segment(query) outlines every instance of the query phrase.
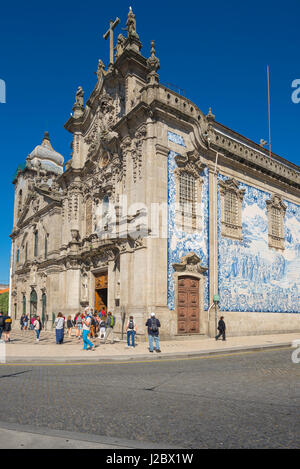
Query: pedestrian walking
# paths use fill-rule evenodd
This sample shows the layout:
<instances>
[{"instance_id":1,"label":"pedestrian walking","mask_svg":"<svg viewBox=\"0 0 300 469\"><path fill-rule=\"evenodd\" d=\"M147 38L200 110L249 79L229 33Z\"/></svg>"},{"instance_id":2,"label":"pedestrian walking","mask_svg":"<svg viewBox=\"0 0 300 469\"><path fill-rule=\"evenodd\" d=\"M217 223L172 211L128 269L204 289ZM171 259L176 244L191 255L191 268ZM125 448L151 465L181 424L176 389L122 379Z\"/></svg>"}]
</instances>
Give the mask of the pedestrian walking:
<instances>
[{"instance_id":1,"label":"pedestrian walking","mask_svg":"<svg viewBox=\"0 0 300 469\"><path fill-rule=\"evenodd\" d=\"M83 317L80 312L76 316L75 320L76 328L76 336L79 340L80 339L82 335Z\"/></svg>"},{"instance_id":2,"label":"pedestrian walking","mask_svg":"<svg viewBox=\"0 0 300 469\"><path fill-rule=\"evenodd\" d=\"M94 315L91 315L91 321L90 332L90 336L91 338L95 338L96 332L96 327L97 323L96 319Z\"/></svg>"},{"instance_id":3,"label":"pedestrian walking","mask_svg":"<svg viewBox=\"0 0 300 469\"><path fill-rule=\"evenodd\" d=\"M56 344L63 344L64 336L64 332L65 320L61 312L59 312L56 319L55 318L56 336Z\"/></svg>"},{"instance_id":4,"label":"pedestrian walking","mask_svg":"<svg viewBox=\"0 0 300 469\"><path fill-rule=\"evenodd\" d=\"M83 326L83 333L82 338L83 336L83 341L84 345L83 350L88 350L88 345L90 348L90 350L94 350L95 349L95 345L88 339L89 332L90 334L91 319L90 315L86 312L84 313Z\"/></svg>"},{"instance_id":5,"label":"pedestrian walking","mask_svg":"<svg viewBox=\"0 0 300 469\"><path fill-rule=\"evenodd\" d=\"M114 340L113 329L115 325L115 316L113 316L111 312L108 312L107 318L106 321L106 333L105 344L107 341L109 336L111 336L111 344L113 344Z\"/></svg>"},{"instance_id":6,"label":"pedestrian walking","mask_svg":"<svg viewBox=\"0 0 300 469\"><path fill-rule=\"evenodd\" d=\"M3 312L1 310L0 313L0 341L2 341L2 336L4 329L5 321L5 317Z\"/></svg>"},{"instance_id":7,"label":"pedestrian walking","mask_svg":"<svg viewBox=\"0 0 300 469\"><path fill-rule=\"evenodd\" d=\"M153 353L153 348L154 350L153 344L153 340L154 338L156 352L159 353L161 352L159 344L159 328L161 327L160 322L155 316L155 313L151 313L151 317L147 320L146 325L147 328L148 326L148 332L149 348L149 352Z\"/></svg>"},{"instance_id":8,"label":"pedestrian walking","mask_svg":"<svg viewBox=\"0 0 300 469\"><path fill-rule=\"evenodd\" d=\"M5 342L9 342L11 341L10 336L11 329L12 323L12 319L8 314L4 316L4 330L3 328L4 338Z\"/></svg>"},{"instance_id":9,"label":"pedestrian walking","mask_svg":"<svg viewBox=\"0 0 300 469\"><path fill-rule=\"evenodd\" d=\"M67 319L67 325L68 337L71 338L71 336L73 325L72 318L70 314Z\"/></svg>"},{"instance_id":10,"label":"pedestrian walking","mask_svg":"<svg viewBox=\"0 0 300 469\"><path fill-rule=\"evenodd\" d=\"M133 316L131 315L128 320L126 328L127 334L127 348L129 348L133 349L135 346L135 335L137 332L137 328L136 323L134 320ZM130 346L130 341L133 344L131 345Z\"/></svg>"},{"instance_id":11,"label":"pedestrian walking","mask_svg":"<svg viewBox=\"0 0 300 469\"><path fill-rule=\"evenodd\" d=\"M39 316L37 316L34 323L34 329L36 333L36 341L39 342L40 333L42 329L42 324Z\"/></svg>"},{"instance_id":12,"label":"pedestrian walking","mask_svg":"<svg viewBox=\"0 0 300 469\"><path fill-rule=\"evenodd\" d=\"M20 318L20 328L22 332L24 330L24 326L25 314L23 313Z\"/></svg>"},{"instance_id":13,"label":"pedestrian walking","mask_svg":"<svg viewBox=\"0 0 300 469\"><path fill-rule=\"evenodd\" d=\"M33 330L34 330L35 315L34 315L30 317L30 329Z\"/></svg>"},{"instance_id":14,"label":"pedestrian walking","mask_svg":"<svg viewBox=\"0 0 300 469\"><path fill-rule=\"evenodd\" d=\"M224 321L224 316L221 316L219 321L217 329L218 329L219 333L215 338L217 341L221 335L224 342L226 339L226 335L225 333L226 329L226 325Z\"/></svg>"},{"instance_id":15,"label":"pedestrian walking","mask_svg":"<svg viewBox=\"0 0 300 469\"><path fill-rule=\"evenodd\" d=\"M24 322L24 330L27 330L28 328L28 321L29 319L27 314L25 314L24 320L23 324Z\"/></svg>"},{"instance_id":16,"label":"pedestrian walking","mask_svg":"<svg viewBox=\"0 0 300 469\"><path fill-rule=\"evenodd\" d=\"M105 342L106 330L106 324L104 319L100 319L99 326L100 330L99 331L99 339Z\"/></svg>"}]
</instances>

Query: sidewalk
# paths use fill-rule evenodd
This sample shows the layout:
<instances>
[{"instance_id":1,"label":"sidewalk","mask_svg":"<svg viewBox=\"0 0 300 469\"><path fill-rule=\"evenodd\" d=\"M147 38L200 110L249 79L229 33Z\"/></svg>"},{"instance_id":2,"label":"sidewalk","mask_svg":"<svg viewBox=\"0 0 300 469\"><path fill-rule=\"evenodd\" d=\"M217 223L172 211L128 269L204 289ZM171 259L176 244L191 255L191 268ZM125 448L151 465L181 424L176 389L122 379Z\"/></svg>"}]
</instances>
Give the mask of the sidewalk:
<instances>
[{"instance_id":1,"label":"sidewalk","mask_svg":"<svg viewBox=\"0 0 300 469\"><path fill-rule=\"evenodd\" d=\"M233 353L244 351L253 351L257 350L290 347L294 340L300 340L300 333L264 335L233 337L228 337L225 342L211 338L193 337L192 339L160 341L162 353L158 354L156 352L150 353L148 349L148 342L139 342L135 349L128 349L125 342L118 341L113 344L103 344L96 338L94 342L97 348L93 351L82 351L82 341L74 337L66 339L64 344L56 345L54 333L42 332L39 344L35 340L35 335L33 331L27 331L13 330L11 334L11 342L6 345L6 363L71 363L133 361L188 358L214 354Z\"/></svg>"}]
</instances>

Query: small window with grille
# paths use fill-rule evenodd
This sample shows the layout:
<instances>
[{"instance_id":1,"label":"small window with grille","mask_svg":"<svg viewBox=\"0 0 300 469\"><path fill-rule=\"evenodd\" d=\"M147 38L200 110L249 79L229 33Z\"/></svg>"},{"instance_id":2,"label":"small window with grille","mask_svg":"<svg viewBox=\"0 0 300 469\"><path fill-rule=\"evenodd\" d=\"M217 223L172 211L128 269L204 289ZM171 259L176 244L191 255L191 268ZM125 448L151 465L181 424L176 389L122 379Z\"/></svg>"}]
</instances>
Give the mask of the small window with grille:
<instances>
[{"instance_id":1,"label":"small window with grille","mask_svg":"<svg viewBox=\"0 0 300 469\"><path fill-rule=\"evenodd\" d=\"M281 218L281 211L277 208L273 207L272 209L271 218L271 232L272 236L279 237L281 233L280 234Z\"/></svg>"},{"instance_id":2,"label":"small window with grille","mask_svg":"<svg viewBox=\"0 0 300 469\"><path fill-rule=\"evenodd\" d=\"M180 188L179 201L182 213L189 215L195 215L195 180L194 176L188 173L184 172L180 174Z\"/></svg>"},{"instance_id":3,"label":"small window with grille","mask_svg":"<svg viewBox=\"0 0 300 469\"><path fill-rule=\"evenodd\" d=\"M234 192L230 191L228 191L225 196L225 222L231 225L236 225L237 223L237 211L238 209L237 196Z\"/></svg>"},{"instance_id":4,"label":"small window with grille","mask_svg":"<svg viewBox=\"0 0 300 469\"><path fill-rule=\"evenodd\" d=\"M273 195L266 203L267 207L268 217L269 233L268 238L269 242L268 243L269 247L278 250L284 250L284 219L286 210L286 206L283 202L281 196L277 195Z\"/></svg>"},{"instance_id":5,"label":"small window with grille","mask_svg":"<svg viewBox=\"0 0 300 469\"><path fill-rule=\"evenodd\" d=\"M224 181L219 181L219 187L221 199L221 232L222 236L231 238L239 240L242 240L242 203L245 191L245 189L239 187L239 183L234 179L228 179Z\"/></svg>"}]
</instances>

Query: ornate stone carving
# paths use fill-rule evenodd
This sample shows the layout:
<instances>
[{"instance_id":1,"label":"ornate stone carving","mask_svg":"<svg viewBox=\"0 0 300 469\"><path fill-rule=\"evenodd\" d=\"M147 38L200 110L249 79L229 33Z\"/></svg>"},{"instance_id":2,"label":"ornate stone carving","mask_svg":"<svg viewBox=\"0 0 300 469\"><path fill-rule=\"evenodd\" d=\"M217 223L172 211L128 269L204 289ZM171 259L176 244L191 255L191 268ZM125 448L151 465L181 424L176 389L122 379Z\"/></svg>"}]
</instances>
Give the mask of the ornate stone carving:
<instances>
[{"instance_id":1,"label":"ornate stone carving","mask_svg":"<svg viewBox=\"0 0 300 469\"><path fill-rule=\"evenodd\" d=\"M74 115L73 117L76 119L82 116L84 112L84 103L83 99L84 95L84 92L81 86L79 86L76 93L75 98L75 102L73 107Z\"/></svg>"},{"instance_id":2,"label":"ornate stone carving","mask_svg":"<svg viewBox=\"0 0 300 469\"><path fill-rule=\"evenodd\" d=\"M181 262L179 263L174 263L173 266L175 272L181 272L179 273L185 272L189 273L187 272L203 273L205 272L209 269L201 265L201 261L199 257L193 252L190 252L190 253L183 257L181 257Z\"/></svg>"},{"instance_id":3,"label":"ornate stone carving","mask_svg":"<svg viewBox=\"0 0 300 469\"><path fill-rule=\"evenodd\" d=\"M99 58L97 72L94 73L98 76L97 77L98 82L100 82L107 73L105 70L105 66L102 60L100 59Z\"/></svg>"},{"instance_id":4,"label":"ornate stone carving","mask_svg":"<svg viewBox=\"0 0 300 469\"><path fill-rule=\"evenodd\" d=\"M160 67L160 63L159 59L155 56L155 50L154 45L155 47L155 43L152 39L151 44L151 54L149 58L147 60L147 67L148 67L150 71L148 75L147 74L147 79L150 84L158 83L159 82L159 78L157 72L157 71Z\"/></svg>"},{"instance_id":5,"label":"ornate stone carving","mask_svg":"<svg viewBox=\"0 0 300 469\"><path fill-rule=\"evenodd\" d=\"M134 182L136 182L142 178L143 158L143 154L142 150L143 142L145 138L147 133L147 129L145 125L142 125L135 133L135 135L133 143L132 162L133 160L133 178Z\"/></svg>"},{"instance_id":6,"label":"ornate stone carving","mask_svg":"<svg viewBox=\"0 0 300 469\"><path fill-rule=\"evenodd\" d=\"M115 59L118 59L122 54L124 50L125 41L126 41L125 37L121 34L119 34L116 47L113 49L116 51L115 55Z\"/></svg>"},{"instance_id":7,"label":"ornate stone carving","mask_svg":"<svg viewBox=\"0 0 300 469\"><path fill-rule=\"evenodd\" d=\"M126 29L128 32L128 38L131 39L135 39L139 40L139 37L136 31L136 21L135 16L133 12L131 7L129 7L129 11L127 20L126 25Z\"/></svg>"}]
</instances>

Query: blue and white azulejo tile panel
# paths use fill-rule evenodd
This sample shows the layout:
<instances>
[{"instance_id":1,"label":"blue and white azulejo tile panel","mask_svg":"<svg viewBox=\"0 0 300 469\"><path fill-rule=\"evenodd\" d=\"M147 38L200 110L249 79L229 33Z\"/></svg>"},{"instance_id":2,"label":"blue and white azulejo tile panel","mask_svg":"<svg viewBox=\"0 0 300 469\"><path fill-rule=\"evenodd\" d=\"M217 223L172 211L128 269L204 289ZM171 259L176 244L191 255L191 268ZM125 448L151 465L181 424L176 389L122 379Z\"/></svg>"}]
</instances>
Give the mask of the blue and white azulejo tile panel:
<instances>
[{"instance_id":1,"label":"blue and white azulejo tile panel","mask_svg":"<svg viewBox=\"0 0 300 469\"><path fill-rule=\"evenodd\" d=\"M266 205L266 201L270 199L271 194L242 183L238 186L245 189L245 193L242 206L242 227L243 241L239 241L221 236L221 218L220 195L218 190L218 256L220 307L222 311L261 312L275 312L300 313L300 206L284 200L287 207L284 221L285 231L285 251L278 251L268 247L268 221ZM218 180L224 180L227 178L219 174Z\"/></svg>"},{"instance_id":2,"label":"blue and white azulejo tile panel","mask_svg":"<svg viewBox=\"0 0 300 469\"><path fill-rule=\"evenodd\" d=\"M175 160L176 153L170 150L168 158L168 305L169 309L174 310L175 306L174 275L173 263L180 263L180 258L191 252L195 252L201 260L201 264L208 268L208 172L207 167L203 172L202 176L203 180L202 189L202 227L201 231L192 233L187 233L177 228L175 221L176 213L175 207L176 195L176 189L174 171L177 166ZM208 275L207 271L205 275L204 298L204 309L207 310L209 298L208 287Z\"/></svg>"},{"instance_id":3,"label":"blue and white azulejo tile panel","mask_svg":"<svg viewBox=\"0 0 300 469\"><path fill-rule=\"evenodd\" d=\"M186 147L185 142L183 137L173 132L169 131L168 132L168 140L179 145Z\"/></svg>"}]
</instances>

